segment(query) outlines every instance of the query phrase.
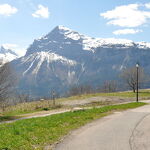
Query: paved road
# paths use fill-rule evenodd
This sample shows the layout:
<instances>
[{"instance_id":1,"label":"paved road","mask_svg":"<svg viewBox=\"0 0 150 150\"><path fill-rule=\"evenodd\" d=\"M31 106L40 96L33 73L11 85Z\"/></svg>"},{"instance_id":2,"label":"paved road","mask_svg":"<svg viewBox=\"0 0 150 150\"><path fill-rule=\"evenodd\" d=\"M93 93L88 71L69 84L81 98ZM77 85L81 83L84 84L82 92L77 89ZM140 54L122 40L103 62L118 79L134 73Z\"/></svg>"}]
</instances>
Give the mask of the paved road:
<instances>
[{"instance_id":1,"label":"paved road","mask_svg":"<svg viewBox=\"0 0 150 150\"><path fill-rule=\"evenodd\" d=\"M116 113L106 117L102 119L100 119L81 128L75 131L74 131L59 144L56 146L55 150L150 150L150 105L145 105L145 106L123 112L116 112Z\"/></svg>"}]
</instances>

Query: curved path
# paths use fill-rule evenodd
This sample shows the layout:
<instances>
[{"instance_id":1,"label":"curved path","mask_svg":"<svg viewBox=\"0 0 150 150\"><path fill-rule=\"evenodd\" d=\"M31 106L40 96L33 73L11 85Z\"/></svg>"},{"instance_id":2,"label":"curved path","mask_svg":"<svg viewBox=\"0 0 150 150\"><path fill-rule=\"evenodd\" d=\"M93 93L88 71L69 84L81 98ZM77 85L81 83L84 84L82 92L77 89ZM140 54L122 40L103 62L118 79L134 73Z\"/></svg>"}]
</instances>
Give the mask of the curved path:
<instances>
[{"instance_id":1,"label":"curved path","mask_svg":"<svg viewBox=\"0 0 150 150\"><path fill-rule=\"evenodd\" d=\"M122 112L116 112L116 113L98 120L83 127L79 129L74 131L62 141L63 142L57 145L56 144L55 150L150 150L150 105L146 105L139 108L134 109Z\"/></svg>"}]
</instances>

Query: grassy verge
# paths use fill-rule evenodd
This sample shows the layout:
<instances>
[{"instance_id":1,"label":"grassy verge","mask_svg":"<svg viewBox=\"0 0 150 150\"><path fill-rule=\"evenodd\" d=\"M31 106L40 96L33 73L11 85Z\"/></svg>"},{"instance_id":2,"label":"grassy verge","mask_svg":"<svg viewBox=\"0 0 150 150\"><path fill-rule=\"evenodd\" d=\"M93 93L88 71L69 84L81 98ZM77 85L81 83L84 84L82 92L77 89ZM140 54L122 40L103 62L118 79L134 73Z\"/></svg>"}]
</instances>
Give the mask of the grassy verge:
<instances>
[{"instance_id":1,"label":"grassy verge","mask_svg":"<svg viewBox=\"0 0 150 150\"><path fill-rule=\"evenodd\" d=\"M1 124L0 127L0 149L15 150L35 150L33 149L41 150L47 145L55 143L57 141L72 130L84 125L89 122L107 115L114 111L130 109L130 108L134 108L145 105L145 103L130 103L128 104L122 104L118 105L106 106L99 108L95 108L87 110L78 111L72 112L68 112L64 113L41 118L36 118L24 120L17 121L13 123L7 124Z\"/></svg>"}]
</instances>

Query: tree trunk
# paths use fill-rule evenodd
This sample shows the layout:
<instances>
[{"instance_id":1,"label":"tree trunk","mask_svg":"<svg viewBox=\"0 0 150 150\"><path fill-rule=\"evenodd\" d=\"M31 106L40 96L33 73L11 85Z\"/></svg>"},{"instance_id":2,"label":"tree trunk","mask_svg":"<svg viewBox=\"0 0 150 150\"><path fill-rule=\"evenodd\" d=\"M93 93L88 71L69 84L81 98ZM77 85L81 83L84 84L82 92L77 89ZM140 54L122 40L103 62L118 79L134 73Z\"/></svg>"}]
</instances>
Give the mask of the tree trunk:
<instances>
[{"instance_id":1,"label":"tree trunk","mask_svg":"<svg viewBox=\"0 0 150 150\"><path fill-rule=\"evenodd\" d=\"M134 86L133 89L133 93L137 92L136 91Z\"/></svg>"}]
</instances>

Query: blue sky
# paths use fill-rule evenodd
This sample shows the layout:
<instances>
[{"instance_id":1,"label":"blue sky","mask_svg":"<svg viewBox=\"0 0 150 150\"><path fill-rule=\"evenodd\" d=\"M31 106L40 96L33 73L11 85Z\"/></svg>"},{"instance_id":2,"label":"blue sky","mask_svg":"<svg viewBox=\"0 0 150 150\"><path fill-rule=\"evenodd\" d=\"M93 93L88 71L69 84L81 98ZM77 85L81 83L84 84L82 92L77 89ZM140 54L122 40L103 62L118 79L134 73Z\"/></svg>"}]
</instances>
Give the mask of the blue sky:
<instances>
[{"instance_id":1,"label":"blue sky","mask_svg":"<svg viewBox=\"0 0 150 150\"><path fill-rule=\"evenodd\" d=\"M104 0L106 1L98 0L0 0L0 45L4 45L7 47L14 49L21 54L23 54L26 48L32 43L34 39L40 37L45 34L51 31L55 26L59 25L63 25L79 32L93 37L108 38L122 38L129 39L135 41L143 41L150 42L150 37L149 39L150 31L150 1L148 0Z\"/></svg>"}]
</instances>

